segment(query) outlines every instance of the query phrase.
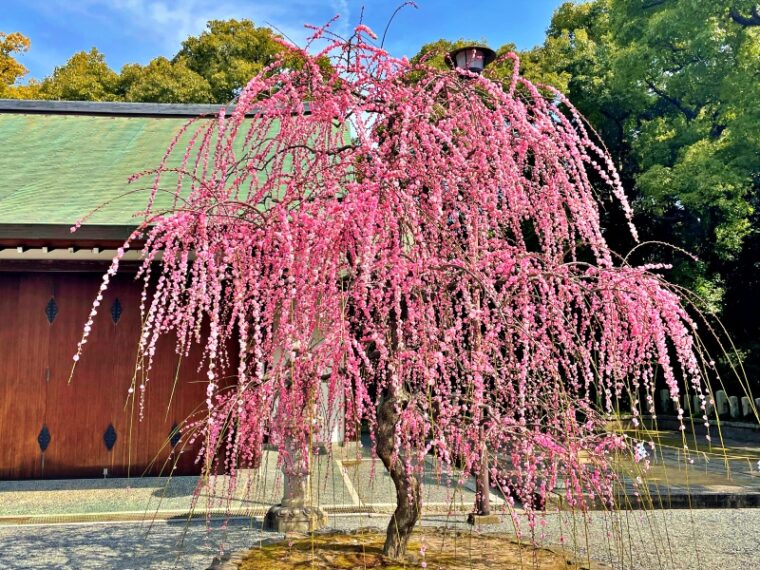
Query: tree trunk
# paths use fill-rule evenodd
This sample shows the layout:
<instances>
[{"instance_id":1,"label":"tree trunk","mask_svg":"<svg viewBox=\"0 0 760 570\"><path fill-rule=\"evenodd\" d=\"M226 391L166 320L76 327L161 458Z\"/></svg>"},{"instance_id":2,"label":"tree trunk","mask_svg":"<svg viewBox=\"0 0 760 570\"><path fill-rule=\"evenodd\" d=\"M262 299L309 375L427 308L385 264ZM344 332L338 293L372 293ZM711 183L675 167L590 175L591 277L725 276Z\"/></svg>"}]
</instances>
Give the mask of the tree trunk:
<instances>
[{"instance_id":1,"label":"tree trunk","mask_svg":"<svg viewBox=\"0 0 760 570\"><path fill-rule=\"evenodd\" d=\"M475 514L479 515L486 516L491 514L490 503L490 483L488 453L485 444L482 445L480 468L477 474L476 483L476 491Z\"/></svg>"},{"instance_id":2,"label":"tree trunk","mask_svg":"<svg viewBox=\"0 0 760 570\"><path fill-rule=\"evenodd\" d=\"M408 400L403 397L387 397L378 409L377 430L377 453L390 475L396 488L397 500L397 507L388 526L383 552L385 556L394 559L400 559L406 554L409 538L421 514L421 497L420 482L414 474L408 473L402 456L393 457L394 451L395 432L399 417L396 405L405 406Z\"/></svg>"}]
</instances>

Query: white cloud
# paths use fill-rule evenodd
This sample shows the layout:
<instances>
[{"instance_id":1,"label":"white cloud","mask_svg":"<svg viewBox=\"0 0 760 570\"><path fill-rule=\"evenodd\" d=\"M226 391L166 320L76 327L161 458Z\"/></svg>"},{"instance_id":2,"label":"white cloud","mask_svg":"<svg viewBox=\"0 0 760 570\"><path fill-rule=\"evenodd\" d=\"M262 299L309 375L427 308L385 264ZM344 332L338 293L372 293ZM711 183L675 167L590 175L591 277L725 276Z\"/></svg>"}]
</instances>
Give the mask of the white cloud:
<instances>
[{"instance_id":1,"label":"white cloud","mask_svg":"<svg viewBox=\"0 0 760 570\"><path fill-rule=\"evenodd\" d=\"M330 4L336 14L340 14L340 19L337 23L336 32L345 37L348 35L351 15L348 3L348 0L331 0Z\"/></svg>"},{"instance_id":2,"label":"white cloud","mask_svg":"<svg viewBox=\"0 0 760 570\"><path fill-rule=\"evenodd\" d=\"M299 45L303 45L311 32L302 26L307 23L321 25L337 13L341 16L335 28L338 33L345 34L349 27L350 13L348 0L308 0L282 1L264 0L260 1L236 0L82 0L78 8L89 7L88 12L106 10L120 15L127 30L137 36L149 34L151 43L158 43L165 50L176 51L183 40L191 35L196 35L203 31L207 21L214 19L246 18L251 19L258 25L271 25Z\"/></svg>"}]
</instances>

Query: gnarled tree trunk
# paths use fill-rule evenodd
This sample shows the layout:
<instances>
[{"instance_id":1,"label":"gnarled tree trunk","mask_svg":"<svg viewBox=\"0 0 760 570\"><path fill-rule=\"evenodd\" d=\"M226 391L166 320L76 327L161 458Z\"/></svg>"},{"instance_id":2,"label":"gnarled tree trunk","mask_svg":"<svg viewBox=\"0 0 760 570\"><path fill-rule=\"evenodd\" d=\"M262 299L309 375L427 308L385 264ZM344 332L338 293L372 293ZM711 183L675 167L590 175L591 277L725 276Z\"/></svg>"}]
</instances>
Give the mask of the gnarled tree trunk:
<instances>
[{"instance_id":1,"label":"gnarled tree trunk","mask_svg":"<svg viewBox=\"0 0 760 570\"><path fill-rule=\"evenodd\" d=\"M405 555L409 539L421 513L421 495L420 482L414 474L408 472L402 456L394 456L395 431L398 425L399 417L397 406L401 408L407 404L408 398L399 395L386 398L379 408L377 419L377 453L390 475L396 488L397 500L397 506L389 524L383 551L383 555L397 560Z\"/></svg>"}]
</instances>

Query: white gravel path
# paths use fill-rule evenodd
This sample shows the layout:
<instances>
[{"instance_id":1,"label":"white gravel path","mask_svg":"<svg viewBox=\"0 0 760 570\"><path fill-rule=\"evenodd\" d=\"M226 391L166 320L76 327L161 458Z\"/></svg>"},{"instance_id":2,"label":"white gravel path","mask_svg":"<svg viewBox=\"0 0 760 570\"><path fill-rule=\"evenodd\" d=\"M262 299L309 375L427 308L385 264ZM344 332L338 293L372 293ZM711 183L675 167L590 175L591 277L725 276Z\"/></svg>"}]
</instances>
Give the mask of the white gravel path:
<instances>
[{"instance_id":1,"label":"white gravel path","mask_svg":"<svg viewBox=\"0 0 760 570\"><path fill-rule=\"evenodd\" d=\"M647 512L637 511L607 515L595 513L589 527L586 543L583 521L578 521L578 533L574 541L570 516L547 515L545 542L557 544L562 533L568 547L574 544L584 553L588 544L594 558L618 568L637 570L671 569L676 570L760 570L760 509L735 509L731 510L683 510ZM204 522L162 521L150 527L141 523L115 523L15 526L0 526L0 569L77 569L88 570L169 569L205 569L218 552L220 542L224 542L227 549L236 550L253 546L262 536L270 536L241 521L231 521L225 532L216 523L209 532ZM385 526L388 516L331 517L331 524L340 528L354 528L360 526ZM466 527L455 519L431 516L425 519L425 525ZM511 522L499 528L487 527L491 530L511 531Z\"/></svg>"}]
</instances>

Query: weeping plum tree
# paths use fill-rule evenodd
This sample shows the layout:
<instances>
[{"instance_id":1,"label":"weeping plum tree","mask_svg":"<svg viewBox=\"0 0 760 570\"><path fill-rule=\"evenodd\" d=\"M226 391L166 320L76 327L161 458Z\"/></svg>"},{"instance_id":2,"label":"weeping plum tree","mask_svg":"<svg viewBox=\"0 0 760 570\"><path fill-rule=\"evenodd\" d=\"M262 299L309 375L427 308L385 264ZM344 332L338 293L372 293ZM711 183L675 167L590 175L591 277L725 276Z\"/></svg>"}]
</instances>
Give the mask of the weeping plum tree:
<instances>
[{"instance_id":1,"label":"weeping plum tree","mask_svg":"<svg viewBox=\"0 0 760 570\"><path fill-rule=\"evenodd\" d=\"M570 504L583 509L589 496L611 500L615 476L609 466L612 454L627 447L623 439L602 430L602 420L625 396L635 414L653 407L655 375L662 374L675 403L686 386L703 396L702 358L694 336L695 325L678 297L653 270L617 262L600 228L598 188L614 197L630 220L630 210L612 161L560 92L547 97L519 74L517 59L505 85L458 69L446 72L392 57L372 44L372 31L360 25L351 40L331 39L328 47L296 70L272 66L249 81L231 112L188 124L168 150L154 176L144 222L120 251L104 280L101 295L133 240L143 235L144 327L138 351L147 378L158 338L173 334L180 354L199 342L205 351L208 380L206 410L195 426L203 435L202 457L208 470L224 468L234 485L239 467L252 463L266 439L278 446L285 463L294 448L309 453L316 406L344 406L348 433L363 421L372 433L373 450L388 470L397 490L397 508L388 526L385 555L402 557L421 510L420 474L431 455L441 473L460 475L486 469L510 507L519 502L529 513L540 509L542 498L561 485ZM174 193L174 208L160 210L154 198L161 192ZM316 63L321 56L331 56L334 66L328 71ZM236 368L232 381L222 379L224 367ZM145 393L145 383L136 386L135 398Z\"/></svg>"}]
</instances>

